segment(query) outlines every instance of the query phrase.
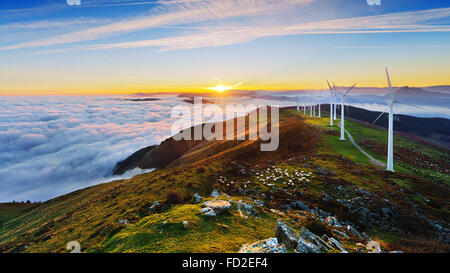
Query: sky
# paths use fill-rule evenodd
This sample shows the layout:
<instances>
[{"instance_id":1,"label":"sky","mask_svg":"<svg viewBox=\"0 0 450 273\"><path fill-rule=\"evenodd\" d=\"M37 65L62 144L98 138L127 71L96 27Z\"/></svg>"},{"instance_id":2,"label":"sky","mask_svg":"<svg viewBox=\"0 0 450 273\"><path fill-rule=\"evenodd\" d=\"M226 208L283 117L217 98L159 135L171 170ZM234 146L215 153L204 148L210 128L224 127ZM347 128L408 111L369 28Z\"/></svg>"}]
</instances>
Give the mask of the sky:
<instances>
[{"instance_id":1,"label":"sky","mask_svg":"<svg viewBox=\"0 0 450 273\"><path fill-rule=\"evenodd\" d=\"M381 0L381 5L369 5L367 0L157 0L150 1L127 0L1 0L0 8L0 95L26 95L130 94L138 92L178 92L211 91L213 87L221 85L228 89L260 90L325 89L327 78L344 87L357 82L359 87L385 87L384 67L389 68L394 86L450 85L450 2L446 0L439 1L409 0Z\"/></svg>"}]
</instances>

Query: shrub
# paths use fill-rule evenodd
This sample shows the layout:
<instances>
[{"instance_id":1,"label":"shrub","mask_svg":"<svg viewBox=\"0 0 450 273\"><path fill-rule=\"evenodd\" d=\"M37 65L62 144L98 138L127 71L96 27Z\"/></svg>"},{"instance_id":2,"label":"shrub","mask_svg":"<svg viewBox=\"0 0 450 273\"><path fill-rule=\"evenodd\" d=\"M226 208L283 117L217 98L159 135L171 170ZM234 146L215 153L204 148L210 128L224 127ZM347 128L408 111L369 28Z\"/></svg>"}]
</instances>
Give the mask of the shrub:
<instances>
[{"instance_id":1,"label":"shrub","mask_svg":"<svg viewBox=\"0 0 450 273\"><path fill-rule=\"evenodd\" d=\"M184 198L183 197L181 193L173 191L172 191L168 193L166 197L166 203L171 204L178 204L182 203Z\"/></svg>"}]
</instances>

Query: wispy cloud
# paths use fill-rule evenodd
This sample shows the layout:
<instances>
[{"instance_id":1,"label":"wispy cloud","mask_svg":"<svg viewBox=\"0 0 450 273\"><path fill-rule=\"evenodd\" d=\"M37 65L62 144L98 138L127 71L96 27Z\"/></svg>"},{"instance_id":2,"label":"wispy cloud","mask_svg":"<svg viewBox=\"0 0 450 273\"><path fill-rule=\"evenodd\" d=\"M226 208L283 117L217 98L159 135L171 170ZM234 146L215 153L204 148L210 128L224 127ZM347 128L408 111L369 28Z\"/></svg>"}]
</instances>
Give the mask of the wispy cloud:
<instances>
[{"instance_id":1,"label":"wispy cloud","mask_svg":"<svg viewBox=\"0 0 450 273\"><path fill-rule=\"evenodd\" d=\"M372 16L325 20L306 23L288 24L278 23L271 26L264 26L257 23L266 20L256 20L251 23L240 23L236 19L233 26L224 26L217 23L230 18L245 17L266 18L265 15L282 15L315 0L213 0L209 1L197 0L174 1L158 1L157 9L152 9L153 15L148 15L137 18L123 20L51 37L0 47L0 50L7 50L24 48L49 46L91 41L141 30L162 27L186 29L190 32L180 35L146 40L88 46L82 46L60 49L56 52L77 49L87 49L91 50L124 48L159 47L163 51L220 46L243 43L262 38L290 35L311 34L371 33L420 32L445 32L450 31L450 25L436 23L441 19L450 18L450 8L446 8L407 12L401 12ZM21 28L34 28L53 26L57 27L67 25L71 21L42 21L36 23L10 24L10 27ZM101 2L97 5L126 5L151 3L147 1L133 2L125 2L119 1L114 3L108 2ZM201 24L207 22L212 22L207 26ZM82 24L82 20L74 22Z\"/></svg>"},{"instance_id":2,"label":"wispy cloud","mask_svg":"<svg viewBox=\"0 0 450 273\"><path fill-rule=\"evenodd\" d=\"M287 11L300 4L309 3L315 0L212 0L210 1L162 1L157 15L143 16L136 19L130 19L65 34L47 38L26 42L4 47L0 47L0 50L4 50L65 44L78 42L89 41L140 30L164 26L169 26L180 25L188 23L197 23L212 20L218 20L242 16L246 16L274 14Z\"/></svg>"},{"instance_id":3,"label":"wispy cloud","mask_svg":"<svg viewBox=\"0 0 450 273\"><path fill-rule=\"evenodd\" d=\"M270 27L211 27L203 31L193 34L158 39L99 45L93 46L88 48L93 50L104 49L127 48L152 47L161 47L162 51L220 46L242 43L261 38L288 35L311 34L332 34L355 33L384 33L407 32L423 32L450 31L450 25L437 25L427 24L427 21L441 18L450 17L450 8L437 9L415 12L409 12L395 13L377 16L372 16L322 21L302 24L290 25L282 25Z\"/></svg>"}]
</instances>

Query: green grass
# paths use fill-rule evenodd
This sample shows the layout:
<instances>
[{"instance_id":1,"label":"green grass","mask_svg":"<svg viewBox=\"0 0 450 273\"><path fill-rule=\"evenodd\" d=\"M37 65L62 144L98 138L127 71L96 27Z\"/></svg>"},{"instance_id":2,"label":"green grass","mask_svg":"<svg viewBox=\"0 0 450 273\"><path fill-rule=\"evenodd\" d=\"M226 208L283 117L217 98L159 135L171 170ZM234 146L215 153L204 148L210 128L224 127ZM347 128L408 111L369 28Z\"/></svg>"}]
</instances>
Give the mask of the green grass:
<instances>
[{"instance_id":1,"label":"green grass","mask_svg":"<svg viewBox=\"0 0 450 273\"><path fill-rule=\"evenodd\" d=\"M243 244L271 237L273 236L273 229L277 219L273 213L268 213L260 210L260 217L250 217L246 219L242 218L237 212L235 203L231 209L231 213L221 214L216 217L210 218L202 215L198 212L202 205L185 204L176 206L163 213L157 214L153 214L144 218L134 225L124 229L110 239L105 241L100 247L103 251L110 252L227 252L236 252ZM186 228L182 223L183 221L189 221ZM237 197L233 201L238 202Z\"/></svg>"},{"instance_id":2,"label":"green grass","mask_svg":"<svg viewBox=\"0 0 450 273\"><path fill-rule=\"evenodd\" d=\"M428 173L425 177L411 171L409 164L396 165L397 173L382 173L369 162L367 158L348 141L338 141L338 126L330 127L328 117L311 119L307 116L305 122L320 129L317 136L318 148L308 154L299 153L297 162L286 159L267 162L240 162L248 165L247 172L252 169L261 171L273 166L285 169L290 173L301 170L314 173L309 181L289 186L281 180L274 182L276 188L290 191L293 195L289 196L263 184L255 175L242 176L236 160L211 160L197 164L159 170L129 179L107 183L80 190L43 203L34 208L9 207L0 205L0 251L41 252L68 252L65 248L67 242L77 240L81 245L84 252L235 252L244 244L272 237L276 221L280 216L297 231L309 223L304 219L293 221L297 213L288 214L284 217L265 208L258 210L260 217L241 218L236 209L236 202L241 199L245 202L251 202L237 190L250 180L249 187L269 196L264 201L268 207L273 208L285 203L287 198L299 198L312 206L316 206L350 221L355 221L338 203L327 203L322 201L321 193L337 194L336 186L343 186L350 191L349 196L337 196L343 199L356 197L354 188L363 188L395 203L397 199L390 195L394 193L400 198L409 197L414 204L420 205L424 214L434 219L449 219L448 185L435 183L430 178L437 173L431 170L420 170ZM214 219L207 218L199 214L200 204L194 205L190 201L193 194L198 193L203 196L209 196L213 188L218 186L235 201L230 214L220 215ZM382 143L385 132L349 121L345 125L357 142L359 136L372 138ZM170 191L176 191L185 197L183 203L172 207L166 206L158 214L147 209L155 200L163 202ZM398 145L404 145L440 158L443 152L397 135ZM375 229L369 231L371 236L377 236L394 245L400 238L395 234ZM218 185L218 179L220 175L235 182L231 185ZM293 110L280 113L282 118L287 118L291 115L302 115ZM118 224L121 219L129 219L130 226ZM318 167L325 169L330 173L325 176L318 171ZM397 206L407 209L409 205L402 201ZM384 160L384 155L372 155L377 159ZM189 222L187 229L182 224L183 220Z\"/></svg>"}]
</instances>

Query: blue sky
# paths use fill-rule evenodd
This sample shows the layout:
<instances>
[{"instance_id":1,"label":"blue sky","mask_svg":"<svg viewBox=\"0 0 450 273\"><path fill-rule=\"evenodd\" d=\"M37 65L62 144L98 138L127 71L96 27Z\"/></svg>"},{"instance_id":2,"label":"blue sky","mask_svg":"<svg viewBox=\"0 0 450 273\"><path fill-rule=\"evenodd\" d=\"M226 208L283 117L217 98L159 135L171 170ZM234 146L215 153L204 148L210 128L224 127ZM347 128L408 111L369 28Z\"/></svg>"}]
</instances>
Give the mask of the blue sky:
<instances>
[{"instance_id":1,"label":"blue sky","mask_svg":"<svg viewBox=\"0 0 450 273\"><path fill-rule=\"evenodd\" d=\"M66 0L21 1L3 0L0 4L0 81L0 95L131 93L139 91L202 91L219 84L241 89L295 89L324 87L325 79L330 78L342 85L349 85L356 81L359 86L385 86L383 70L386 65L392 70L394 84L421 86L450 84L450 1L381 1L381 6L369 6L366 0L255 0L223 0L219 1L189 0L134 1L112 0L81 0L81 5L68 5Z\"/></svg>"}]
</instances>

